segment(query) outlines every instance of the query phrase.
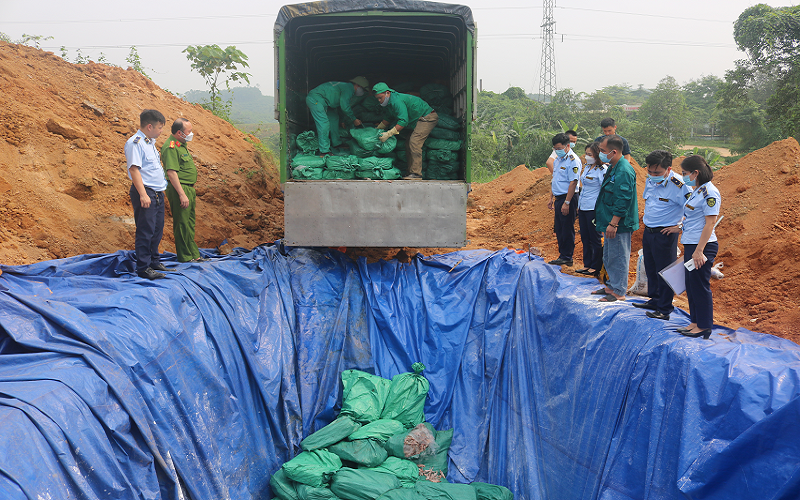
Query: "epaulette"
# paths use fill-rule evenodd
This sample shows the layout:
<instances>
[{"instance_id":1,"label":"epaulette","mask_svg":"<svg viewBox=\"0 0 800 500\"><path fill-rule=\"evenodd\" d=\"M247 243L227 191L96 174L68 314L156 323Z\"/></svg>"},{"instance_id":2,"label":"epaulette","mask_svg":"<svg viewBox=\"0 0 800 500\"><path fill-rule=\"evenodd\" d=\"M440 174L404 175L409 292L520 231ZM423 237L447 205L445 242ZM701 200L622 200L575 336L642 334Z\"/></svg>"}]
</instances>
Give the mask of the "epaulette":
<instances>
[{"instance_id":1,"label":"epaulette","mask_svg":"<svg viewBox=\"0 0 800 500\"><path fill-rule=\"evenodd\" d=\"M708 197L708 194L706 186L700 186L702 187L698 188L698 192L703 195L704 198Z\"/></svg>"},{"instance_id":2,"label":"epaulette","mask_svg":"<svg viewBox=\"0 0 800 500\"><path fill-rule=\"evenodd\" d=\"M140 142L141 136L136 136L133 141L133 144L138 144L139 140Z\"/></svg>"},{"instance_id":3,"label":"epaulette","mask_svg":"<svg viewBox=\"0 0 800 500\"><path fill-rule=\"evenodd\" d=\"M672 176L670 179L676 186L680 188L683 187L684 183L676 177Z\"/></svg>"},{"instance_id":4,"label":"epaulette","mask_svg":"<svg viewBox=\"0 0 800 500\"><path fill-rule=\"evenodd\" d=\"M176 141L170 141L169 146L169 148L174 149L176 145L175 142Z\"/></svg>"}]
</instances>

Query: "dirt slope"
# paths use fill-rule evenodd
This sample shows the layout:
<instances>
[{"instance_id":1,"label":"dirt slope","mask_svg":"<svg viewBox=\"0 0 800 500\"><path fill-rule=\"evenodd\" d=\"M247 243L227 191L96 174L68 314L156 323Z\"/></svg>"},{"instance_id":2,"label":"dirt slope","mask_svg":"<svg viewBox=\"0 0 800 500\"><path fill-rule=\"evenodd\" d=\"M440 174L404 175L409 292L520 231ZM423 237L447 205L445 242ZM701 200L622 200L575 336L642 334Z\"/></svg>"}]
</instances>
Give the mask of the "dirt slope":
<instances>
[{"instance_id":1,"label":"dirt slope","mask_svg":"<svg viewBox=\"0 0 800 500\"><path fill-rule=\"evenodd\" d=\"M235 127L161 89L135 71L95 64L73 65L50 53L23 46L0 43L0 263L11 265L89 253L111 252L134 247L134 230L122 144L137 129L139 112L146 107L161 110L170 124L176 117L186 117L194 123L195 140L190 145L199 170L197 239L201 247L214 247L227 237L229 245L249 248L283 236L283 204L274 164L255 149ZM723 221L717 229L725 279L711 281L715 296L716 322L735 328L740 326L800 341L800 237L797 232L800 225L800 147L794 139L784 139L716 172L714 182L721 189ZM475 186L468 203L467 226L469 249L532 248L548 260L557 257L556 241L552 231L552 211L547 209L551 176L544 168L533 171L521 166L489 183ZM407 260L418 251L428 255L454 249L347 249L348 255ZM169 216L161 250L174 251ZM642 230L633 235L632 284ZM637 168L639 196L644 188L644 171ZM575 268L579 268L582 248L578 237ZM686 309L685 295L675 301ZM164 132L158 144L169 136Z\"/></svg>"},{"instance_id":2,"label":"dirt slope","mask_svg":"<svg viewBox=\"0 0 800 500\"><path fill-rule=\"evenodd\" d=\"M169 137L169 125L178 117L186 117L194 123L195 140L189 145L199 170L197 240L201 247L215 247L227 237L230 244L250 247L282 236L282 197L275 181L277 172L245 139L245 135L214 115L161 89L137 72L98 64L73 65L50 53L24 46L0 43L0 263L19 264L85 253L110 252L133 247L134 235L123 144L138 129L138 115L143 108L159 109L167 118L167 126L156 144L160 145ZM161 250L174 251L171 220L168 216Z\"/></svg>"}]
</instances>

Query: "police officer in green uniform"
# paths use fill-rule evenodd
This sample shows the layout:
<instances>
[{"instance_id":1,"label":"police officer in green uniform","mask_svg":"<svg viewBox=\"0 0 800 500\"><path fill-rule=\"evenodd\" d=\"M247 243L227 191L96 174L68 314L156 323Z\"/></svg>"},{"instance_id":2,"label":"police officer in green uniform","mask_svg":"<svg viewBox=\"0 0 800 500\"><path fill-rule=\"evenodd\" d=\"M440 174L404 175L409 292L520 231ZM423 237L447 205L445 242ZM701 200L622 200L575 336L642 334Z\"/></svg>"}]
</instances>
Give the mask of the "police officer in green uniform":
<instances>
[{"instance_id":1,"label":"police officer in green uniform","mask_svg":"<svg viewBox=\"0 0 800 500\"><path fill-rule=\"evenodd\" d=\"M208 260L201 257L197 246L194 240L195 232L195 219L196 197L195 184L197 180L197 171L192 157L187 148L187 143L193 139L192 125L189 120L182 118L177 118L172 125L170 136L161 148L161 155L163 163L169 182L166 191L173 217L173 228L177 257L179 262L202 262Z\"/></svg>"}]
</instances>

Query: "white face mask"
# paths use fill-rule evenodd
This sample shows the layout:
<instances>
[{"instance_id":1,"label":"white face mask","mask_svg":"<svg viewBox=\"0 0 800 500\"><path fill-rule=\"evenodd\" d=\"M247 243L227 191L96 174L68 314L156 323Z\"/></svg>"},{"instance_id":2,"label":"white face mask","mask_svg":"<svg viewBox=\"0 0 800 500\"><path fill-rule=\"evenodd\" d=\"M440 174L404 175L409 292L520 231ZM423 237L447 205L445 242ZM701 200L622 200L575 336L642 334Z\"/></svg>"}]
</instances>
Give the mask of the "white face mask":
<instances>
[{"instance_id":1,"label":"white face mask","mask_svg":"<svg viewBox=\"0 0 800 500\"><path fill-rule=\"evenodd\" d=\"M185 141L188 142L192 141L193 137L193 132L192 132L185 136Z\"/></svg>"},{"instance_id":2,"label":"white face mask","mask_svg":"<svg viewBox=\"0 0 800 500\"><path fill-rule=\"evenodd\" d=\"M382 107L386 107L388 105L390 97L391 97L391 93L387 93L389 94L386 94L386 98L384 100L381 104Z\"/></svg>"},{"instance_id":3,"label":"white face mask","mask_svg":"<svg viewBox=\"0 0 800 500\"><path fill-rule=\"evenodd\" d=\"M585 157L587 165L594 165L596 160L595 159L594 157L586 155Z\"/></svg>"},{"instance_id":4,"label":"white face mask","mask_svg":"<svg viewBox=\"0 0 800 500\"><path fill-rule=\"evenodd\" d=\"M355 90L355 96L359 96L359 97L364 95L364 90L362 87L358 86L357 86Z\"/></svg>"}]
</instances>

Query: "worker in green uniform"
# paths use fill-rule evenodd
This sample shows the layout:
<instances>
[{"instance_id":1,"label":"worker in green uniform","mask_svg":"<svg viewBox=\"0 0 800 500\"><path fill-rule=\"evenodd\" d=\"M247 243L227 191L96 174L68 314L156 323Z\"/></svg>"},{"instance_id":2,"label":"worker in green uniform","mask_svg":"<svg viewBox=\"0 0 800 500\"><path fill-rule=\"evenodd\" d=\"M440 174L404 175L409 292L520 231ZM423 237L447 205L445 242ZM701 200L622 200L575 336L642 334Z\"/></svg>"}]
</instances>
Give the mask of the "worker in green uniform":
<instances>
[{"instance_id":1,"label":"worker in green uniform","mask_svg":"<svg viewBox=\"0 0 800 500\"><path fill-rule=\"evenodd\" d=\"M161 149L161 156L168 180L166 195L170 205L173 221L173 228L177 257L179 262L203 262L209 260L202 257L194 240L195 234L195 217L196 197L195 184L197 180L197 171L192 157L187 148L187 143L193 139L192 124L188 119L178 118L172 123L171 134Z\"/></svg>"},{"instance_id":2,"label":"worker in green uniform","mask_svg":"<svg viewBox=\"0 0 800 500\"><path fill-rule=\"evenodd\" d=\"M406 144L409 173L404 179L411 180L422 178L422 150L427 137L438 122L438 115L429 104L419 97L397 92L390 88L385 83L381 82L372 87L382 107L387 107L391 115L396 121L395 126L383 133L380 138L383 143L390 137L396 135L405 127L414 130ZM377 128L384 129L390 124L385 120L379 124Z\"/></svg>"},{"instance_id":3,"label":"worker in green uniform","mask_svg":"<svg viewBox=\"0 0 800 500\"><path fill-rule=\"evenodd\" d=\"M306 102L316 125L320 154L330 154L331 143L335 148L341 144L338 127L339 123L339 114L336 108L339 108L353 126L360 126L361 122L354 114L350 106L350 100L354 95L361 96L370 85L364 76L358 76L347 82L326 82L311 90L306 98Z\"/></svg>"}]
</instances>

